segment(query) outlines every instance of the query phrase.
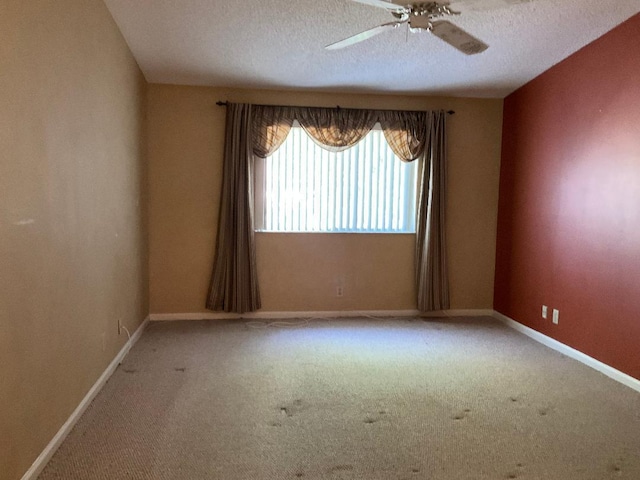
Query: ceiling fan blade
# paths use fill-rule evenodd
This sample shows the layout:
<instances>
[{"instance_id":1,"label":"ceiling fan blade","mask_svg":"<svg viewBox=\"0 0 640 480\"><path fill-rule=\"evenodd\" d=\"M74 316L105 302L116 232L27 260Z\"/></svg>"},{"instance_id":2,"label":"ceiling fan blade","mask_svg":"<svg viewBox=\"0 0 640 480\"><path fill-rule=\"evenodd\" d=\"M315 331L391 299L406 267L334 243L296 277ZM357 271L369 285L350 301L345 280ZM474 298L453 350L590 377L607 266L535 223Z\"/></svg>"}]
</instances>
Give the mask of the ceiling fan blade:
<instances>
[{"instance_id":1,"label":"ceiling fan blade","mask_svg":"<svg viewBox=\"0 0 640 480\"><path fill-rule=\"evenodd\" d=\"M325 49L332 50L340 49L366 40L385 31L393 29L406 22L404 21L395 21L393 22L389 22L359 33L334 43L325 46Z\"/></svg>"},{"instance_id":2,"label":"ceiling fan blade","mask_svg":"<svg viewBox=\"0 0 640 480\"><path fill-rule=\"evenodd\" d=\"M433 27L431 31L434 35L460 51L468 55L472 55L480 53L484 51L488 48L488 45L468 33L455 25L445 20L431 22Z\"/></svg>"},{"instance_id":3,"label":"ceiling fan blade","mask_svg":"<svg viewBox=\"0 0 640 480\"><path fill-rule=\"evenodd\" d=\"M407 11L407 8L401 5L381 0L352 0L352 1L368 5L386 9L392 11L402 12Z\"/></svg>"}]
</instances>

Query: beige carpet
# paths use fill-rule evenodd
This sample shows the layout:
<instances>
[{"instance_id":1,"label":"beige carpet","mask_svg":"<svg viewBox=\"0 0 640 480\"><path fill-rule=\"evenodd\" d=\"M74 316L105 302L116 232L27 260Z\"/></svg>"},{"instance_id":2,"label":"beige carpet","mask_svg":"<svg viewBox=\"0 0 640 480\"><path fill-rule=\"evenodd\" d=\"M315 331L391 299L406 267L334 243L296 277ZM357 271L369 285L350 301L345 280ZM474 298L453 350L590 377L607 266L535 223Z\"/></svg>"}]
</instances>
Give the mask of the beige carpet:
<instances>
[{"instance_id":1,"label":"beige carpet","mask_svg":"<svg viewBox=\"0 0 640 480\"><path fill-rule=\"evenodd\" d=\"M395 319L316 320L296 328L261 328L243 321L152 323L45 469L40 479L376 479L559 479L640 479L640 394L513 331L493 319L441 319L437 320Z\"/></svg>"}]
</instances>

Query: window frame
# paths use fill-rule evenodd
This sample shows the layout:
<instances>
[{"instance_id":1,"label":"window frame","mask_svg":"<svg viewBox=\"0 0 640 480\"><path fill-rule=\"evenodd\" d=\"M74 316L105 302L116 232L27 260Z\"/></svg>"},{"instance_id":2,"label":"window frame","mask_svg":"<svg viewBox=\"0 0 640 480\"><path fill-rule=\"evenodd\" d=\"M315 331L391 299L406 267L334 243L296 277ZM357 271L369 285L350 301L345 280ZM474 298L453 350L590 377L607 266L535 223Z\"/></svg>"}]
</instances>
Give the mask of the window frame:
<instances>
[{"instance_id":1,"label":"window frame","mask_svg":"<svg viewBox=\"0 0 640 480\"><path fill-rule=\"evenodd\" d=\"M392 229L382 228L323 228L322 226L318 229L267 229L264 220L266 208L266 163L270 158L254 157L254 196L253 200L254 212L254 230L258 233L316 233L367 234L416 235L416 218L418 207L418 194L421 163L416 160L406 163L394 154L385 138L380 124L376 123L368 135L350 149L358 148L373 131L379 134L378 145L383 146L388 150L387 154L394 160L405 166L408 171L404 180L400 182L398 189L402 188L404 200L399 206L403 211L405 221L404 226ZM320 152L324 156L336 154L323 148L308 135L296 120L294 122L292 128L281 148L291 139L295 129L307 137L307 142L313 146L316 152ZM363 160L370 167L367 173L372 189L373 175L379 167L370 165L371 160ZM364 212L364 206L355 205L356 210ZM397 190L391 189L391 195L397 194ZM352 179L351 185L357 184L356 179ZM329 206L328 211L335 211L335 205L332 210ZM359 198L365 196L358 194Z\"/></svg>"}]
</instances>

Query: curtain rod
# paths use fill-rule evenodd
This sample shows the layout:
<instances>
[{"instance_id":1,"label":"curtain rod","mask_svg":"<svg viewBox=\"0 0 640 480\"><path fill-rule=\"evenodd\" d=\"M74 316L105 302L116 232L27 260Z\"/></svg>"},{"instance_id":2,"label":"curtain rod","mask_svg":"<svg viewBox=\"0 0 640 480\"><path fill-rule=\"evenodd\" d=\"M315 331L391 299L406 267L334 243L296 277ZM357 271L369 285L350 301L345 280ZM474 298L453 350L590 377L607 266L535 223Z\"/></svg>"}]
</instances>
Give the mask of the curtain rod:
<instances>
[{"instance_id":1,"label":"curtain rod","mask_svg":"<svg viewBox=\"0 0 640 480\"><path fill-rule=\"evenodd\" d=\"M218 101L217 100L216 105L221 106L227 106L229 102L225 101ZM445 112L450 115L456 114L455 113L455 111L453 110L449 110ZM338 110L342 108L338 105L337 108ZM385 110L383 109L375 109L378 110ZM261 106L266 106L264 105L258 105Z\"/></svg>"}]
</instances>

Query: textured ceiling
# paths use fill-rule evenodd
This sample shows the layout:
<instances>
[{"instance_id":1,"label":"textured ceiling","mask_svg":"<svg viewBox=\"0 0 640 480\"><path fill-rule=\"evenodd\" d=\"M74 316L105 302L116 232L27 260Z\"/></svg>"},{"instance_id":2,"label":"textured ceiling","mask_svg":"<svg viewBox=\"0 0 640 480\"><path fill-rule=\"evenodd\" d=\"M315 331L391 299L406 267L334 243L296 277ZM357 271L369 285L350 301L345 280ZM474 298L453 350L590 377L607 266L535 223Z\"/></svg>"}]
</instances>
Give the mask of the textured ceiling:
<instances>
[{"instance_id":1,"label":"textured ceiling","mask_svg":"<svg viewBox=\"0 0 640 480\"><path fill-rule=\"evenodd\" d=\"M463 13L450 18L452 22L490 45L488 51L467 57L429 33L410 33L402 26L345 49L328 51L323 46L393 19L386 10L346 0L188 0L104 0L149 82L158 83L256 88L303 89L364 92L410 93L484 97L503 97L640 11L640 0L452 0L450 5Z\"/></svg>"}]
</instances>

